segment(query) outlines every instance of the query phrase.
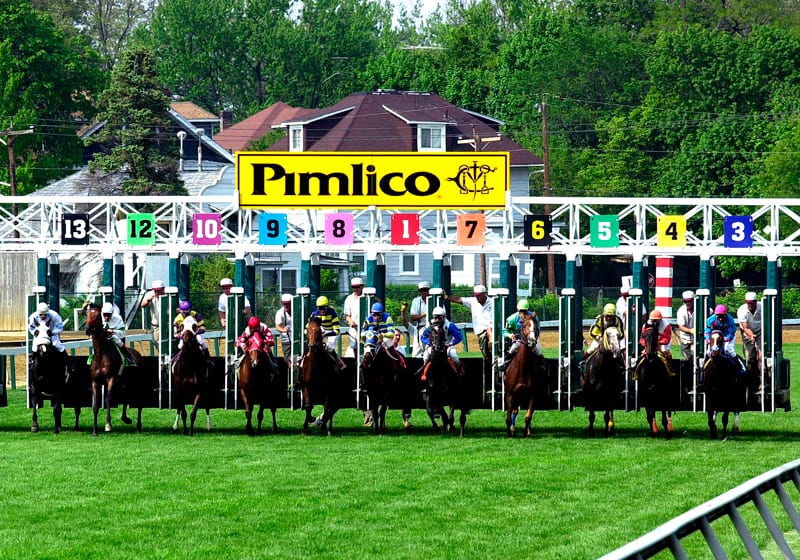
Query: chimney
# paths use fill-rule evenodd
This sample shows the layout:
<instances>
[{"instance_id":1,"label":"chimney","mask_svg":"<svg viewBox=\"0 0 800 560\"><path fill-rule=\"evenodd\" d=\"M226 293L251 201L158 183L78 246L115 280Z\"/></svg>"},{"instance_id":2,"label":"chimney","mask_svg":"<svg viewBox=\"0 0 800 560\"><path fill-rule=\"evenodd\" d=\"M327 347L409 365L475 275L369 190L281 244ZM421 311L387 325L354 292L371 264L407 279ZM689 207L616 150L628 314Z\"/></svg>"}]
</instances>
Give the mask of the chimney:
<instances>
[{"instance_id":1,"label":"chimney","mask_svg":"<svg viewBox=\"0 0 800 560\"><path fill-rule=\"evenodd\" d=\"M228 110L223 110L220 114L220 131L226 130L231 127L232 123L232 111Z\"/></svg>"}]
</instances>

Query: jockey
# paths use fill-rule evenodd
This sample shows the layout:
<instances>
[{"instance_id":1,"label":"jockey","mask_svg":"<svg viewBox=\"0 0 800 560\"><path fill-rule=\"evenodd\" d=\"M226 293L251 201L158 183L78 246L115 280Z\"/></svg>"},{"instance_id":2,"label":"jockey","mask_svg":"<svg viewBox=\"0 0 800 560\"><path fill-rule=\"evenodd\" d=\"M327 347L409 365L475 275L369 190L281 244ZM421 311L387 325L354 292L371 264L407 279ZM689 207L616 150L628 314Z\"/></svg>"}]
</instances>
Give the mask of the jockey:
<instances>
[{"instance_id":1,"label":"jockey","mask_svg":"<svg viewBox=\"0 0 800 560\"><path fill-rule=\"evenodd\" d=\"M723 341L723 346L721 353L732 360L739 368L742 375L746 374L744 363L739 360L736 354L735 349L736 326L734 317L728 311L726 305L720 304L714 308L714 314L708 318L705 329L704 334L706 349L706 357L709 357L712 351L710 339L713 331L718 331L722 333Z\"/></svg>"},{"instance_id":2,"label":"jockey","mask_svg":"<svg viewBox=\"0 0 800 560\"><path fill-rule=\"evenodd\" d=\"M248 344L251 337L256 335L259 342L260 349L266 352L271 352L271 349L274 345L274 338L272 333L268 326L255 316L251 316L248 320L247 324L243 332L237 339L236 344L243 352L247 352Z\"/></svg>"},{"instance_id":3,"label":"jockey","mask_svg":"<svg viewBox=\"0 0 800 560\"><path fill-rule=\"evenodd\" d=\"M329 305L329 299L325 296L319 296L316 301L316 309L312 312L311 317L320 317L322 322L323 334L327 350L337 365L340 371L345 369L346 365L337 354L335 349L340 330L339 318L337 313L333 307Z\"/></svg>"},{"instance_id":4,"label":"jockey","mask_svg":"<svg viewBox=\"0 0 800 560\"><path fill-rule=\"evenodd\" d=\"M195 320L197 325L196 336L197 341L209 363L209 367L213 367L207 343L202 335L205 333L205 325L204 320L199 312L192 310L192 306L189 300L182 300L179 304L179 312L174 321L173 325L175 332L175 336L179 338L178 350L183 347L183 341L181 337L183 320L187 317L192 316Z\"/></svg>"},{"instance_id":5,"label":"jockey","mask_svg":"<svg viewBox=\"0 0 800 560\"><path fill-rule=\"evenodd\" d=\"M525 299L521 299L517 304L517 312L510 315L506 320L503 332L503 337L507 338L512 342L507 350L507 356L505 361L500 367L501 371L505 371L506 366L508 365L523 343L521 338L523 323L528 317L532 318L537 339L535 346L532 349L535 355L542 356L542 350L538 341L539 329L539 324L537 315L535 311L531 312L529 302Z\"/></svg>"},{"instance_id":6,"label":"jockey","mask_svg":"<svg viewBox=\"0 0 800 560\"><path fill-rule=\"evenodd\" d=\"M378 343L382 342L385 348L391 356L398 360L400 366L405 368L405 361L395 346L395 336L396 332L392 318L384 309L383 303L375 302L371 308L371 313L365 322L364 329L362 332L362 336L365 340L364 356L372 355Z\"/></svg>"},{"instance_id":7,"label":"jockey","mask_svg":"<svg viewBox=\"0 0 800 560\"><path fill-rule=\"evenodd\" d=\"M107 302L102 305L101 312L103 319L103 328L107 335L117 347L124 358L134 365L136 361L125 345L126 327L125 323L121 316L115 312L112 302Z\"/></svg>"},{"instance_id":8,"label":"jockey","mask_svg":"<svg viewBox=\"0 0 800 560\"><path fill-rule=\"evenodd\" d=\"M46 324L48 328L51 340L51 345L60 355L65 368L67 363L67 354L64 345L60 339L60 335L64 328L62 319L58 313L50 309L49 305L44 302L39 302L37 309L28 319L28 331L32 336L37 327L41 324Z\"/></svg>"},{"instance_id":9,"label":"jockey","mask_svg":"<svg viewBox=\"0 0 800 560\"><path fill-rule=\"evenodd\" d=\"M663 318L661 311L654 310L650 313L648 322L642 326L641 337L639 342L640 346L645 347L645 333L650 328L658 328L658 350L664 355L669 363L672 358L671 354L672 336L672 328L669 322Z\"/></svg>"},{"instance_id":10,"label":"jockey","mask_svg":"<svg viewBox=\"0 0 800 560\"><path fill-rule=\"evenodd\" d=\"M431 358L432 354L431 328L435 327L444 329L446 333L447 355L456 365L460 372L462 365L458 356L457 351L455 346L461 342L463 338L461 331L455 324L446 319L444 307L438 306L432 310L432 324L425 328L420 339L425 347L423 358L423 369L427 365Z\"/></svg>"},{"instance_id":11,"label":"jockey","mask_svg":"<svg viewBox=\"0 0 800 560\"><path fill-rule=\"evenodd\" d=\"M619 332L619 337L621 341L624 337L624 326L622 321L616 313L616 305L609 303L604 306L602 314L597 316L589 334L594 339L584 354L584 362L599 346L602 340L605 330L610 327L616 327Z\"/></svg>"}]
</instances>

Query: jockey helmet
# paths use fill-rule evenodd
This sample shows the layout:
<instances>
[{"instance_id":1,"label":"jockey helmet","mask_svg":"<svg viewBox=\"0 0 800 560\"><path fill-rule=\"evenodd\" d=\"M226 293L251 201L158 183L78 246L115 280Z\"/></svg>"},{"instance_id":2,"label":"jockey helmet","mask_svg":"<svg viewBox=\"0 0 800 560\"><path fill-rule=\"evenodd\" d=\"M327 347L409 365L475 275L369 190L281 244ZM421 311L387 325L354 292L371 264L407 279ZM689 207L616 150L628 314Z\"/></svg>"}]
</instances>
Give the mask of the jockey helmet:
<instances>
[{"instance_id":1,"label":"jockey helmet","mask_svg":"<svg viewBox=\"0 0 800 560\"><path fill-rule=\"evenodd\" d=\"M227 278L222 278L220 281L220 286L222 287L231 286L233 285L233 281L229 278L225 277Z\"/></svg>"},{"instance_id":2,"label":"jockey helmet","mask_svg":"<svg viewBox=\"0 0 800 560\"><path fill-rule=\"evenodd\" d=\"M384 312L384 308L382 304L378 302L377 302L372 305L371 309L371 313L382 313Z\"/></svg>"},{"instance_id":3,"label":"jockey helmet","mask_svg":"<svg viewBox=\"0 0 800 560\"><path fill-rule=\"evenodd\" d=\"M45 302L40 302L37 307L37 311L39 315L46 315L50 310L49 305Z\"/></svg>"},{"instance_id":4,"label":"jockey helmet","mask_svg":"<svg viewBox=\"0 0 800 560\"><path fill-rule=\"evenodd\" d=\"M756 293L754 292L747 292L745 295L745 302L756 302L757 298Z\"/></svg>"},{"instance_id":5,"label":"jockey helmet","mask_svg":"<svg viewBox=\"0 0 800 560\"><path fill-rule=\"evenodd\" d=\"M717 315L726 315L728 311L726 306L722 304L720 304L715 307L714 313Z\"/></svg>"},{"instance_id":6,"label":"jockey helmet","mask_svg":"<svg viewBox=\"0 0 800 560\"><path fill-rule=\"evenodd\" d=\"M650 313L649 318L651 320L659 320L659 321L663 319L662 313L658 310L654 310Z\"/></svg>"},{"instance_id":7,"label":"jockey helmet","mask_svg":"<svg viewBox=\"0 0 800 560\"><path fill-rule=\"evenodd\" d=\"M319 296L316 301L316 306L319 307L324 307L328 305L329 303L328 298L325 296Z\"/></svg>"},{"instance_id":8,"label":"jockey helmet","mask_svg":"<svg viewBox=\"0 0 800 560\"><path fill-rule=\"evenodd\" d=\"M261 323L259 318L255 316L251 317L250 317L248 321L247 326L252 329L256 329L259 327Z\"/></svg>"},{"instance_id":9,"label":"jockey helmet","mask_svg":"<svg viewBox=\"0 0 800 560\"><path fill-rule=\"evenodd\" d=\"M433 317L444 317L445 315L445 311L443 307L439 306L438 306L433 309L432 314Z\"/></svg>"},{"instance_id":10,"label":"jockey helmet","mask_svg":"<svg viewBox=\"0 0 800 560\"><path fill-rule=\"evenodd\" d=\"M191 304L189 300L181 300L179 304L179 310L183 312L187 312L191 310Z\"/></svg>"},{"instance_id":11,"label":"jockey helmet","mask_svg":"<svg viewBox=\"0 0 800 560\"><path fill-rule=\"evenodd\" d=\"M102 307L101 312L101 313L105 315L108 314L113 314L113 305L109 302L105 302Z\"/></svg>"},{"instance_id":12,"label":"jockey helmet","mask_svg":"<svg viewBox=\"0 0 800 560\"><path fill-rule=\"evenodd\" d=\"M606 315L615 315L616 313L616 307L613 303L609 303L604 306L603 310L603 314Z\"/></svg>"},{"instance_id":13,"label":"jockey helmet","mask_svg":"<svg viewBox=\"0 0 800 560\"><path fill-rule=\"evenodd\" d=\"M695 294L691 290L687 290L682 293L682 297L683 301L689 301L694 299Z\"/></svg>"},{"instance_id":14,"label":"jockey helmet","mask_svg":"<svg viewBox=\"0 0 800 560\"><path fill-rule=\"evenodd\" d=\"M524 310L529 312L530 308L530 307L529 303L527 299L522 299L518 301L517 306L517 310L520 311Z\"/></svg>"}]
</instances>

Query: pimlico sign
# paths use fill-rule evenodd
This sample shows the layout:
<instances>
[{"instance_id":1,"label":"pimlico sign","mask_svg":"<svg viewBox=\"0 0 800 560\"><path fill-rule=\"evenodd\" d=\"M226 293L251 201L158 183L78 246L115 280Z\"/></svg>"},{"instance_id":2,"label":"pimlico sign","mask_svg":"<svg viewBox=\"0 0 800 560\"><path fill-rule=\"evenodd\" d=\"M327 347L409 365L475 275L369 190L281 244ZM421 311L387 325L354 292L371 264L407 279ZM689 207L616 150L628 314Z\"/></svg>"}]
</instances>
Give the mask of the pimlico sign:
<instances>
[{"instance_id":1,"label":"pimlico sign","mask_svg":"<svg viewBox=\"0 0 800 560\"><path fill-rule=\"evenodd\" d=\"M471 153L374 153L344 152L328 153L236 152L236 185L240 208L345 209L363 209L371 207L383 209L500 209L506 206L506 193L510 186L509 157L508 152Z\"/></svg>"}]
</instances>

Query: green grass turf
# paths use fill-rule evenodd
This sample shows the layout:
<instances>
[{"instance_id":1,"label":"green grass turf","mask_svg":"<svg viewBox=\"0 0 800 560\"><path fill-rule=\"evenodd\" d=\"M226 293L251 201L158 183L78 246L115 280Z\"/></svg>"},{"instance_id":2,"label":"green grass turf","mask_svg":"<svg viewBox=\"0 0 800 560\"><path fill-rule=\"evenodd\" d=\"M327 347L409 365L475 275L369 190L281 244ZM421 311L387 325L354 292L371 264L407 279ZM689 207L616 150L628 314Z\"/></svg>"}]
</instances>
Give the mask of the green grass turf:
<instances>
[{"instance_id":1,"label":"green grass turf","mask_svg":"<svg viewBox=\"0 0 800 560\"><path fill-rule=\"evenodd\" d=\"M280 433L246 437L243 411L212 410L215 432L206 433L204 413L198 419L199 432L192 438L171 434L173 412L145 409L143 434L119 423L119 410L113 410L114 432L91 437L91 411L83 410L80 432L53 433L50 407L40 413L41 434L32 434L23 390L12 391L9 407L0 410L0 558L351 558L382 557L415 559L490 558L594 558L620 546L676 516L759 474L798 458L798 424L795 413L743 413L743 433L724 442L708 440L705 414L679 411L675 417L677 431L672 441L647 437L643 412L616 412L618 435L609 439L585 437L586 412L539 411L534 415L532 438L508 440L502 412L474 411L469 415L466 438L432 433L425 411L414 410L412 432L402 432L399 411L389 411L390 434L377 438L362 425L360 412L348 409L336 415L337 436L301 435L302 414L298 411L279 410ZM732 559L746 556L730 524L722 520L714 524ZM691 557L709 557L699 536L687 542ZM785 349L794 366L800 363L800 348ZM763 548L769 548L767 531L757 529L756 536ZM75 416L67 409L63 420L69 429ZM758 514L750 507L745 516L754 520ZM779 518L782 528L789 530L788 520Z\"/></svg>"}]
</instances>

